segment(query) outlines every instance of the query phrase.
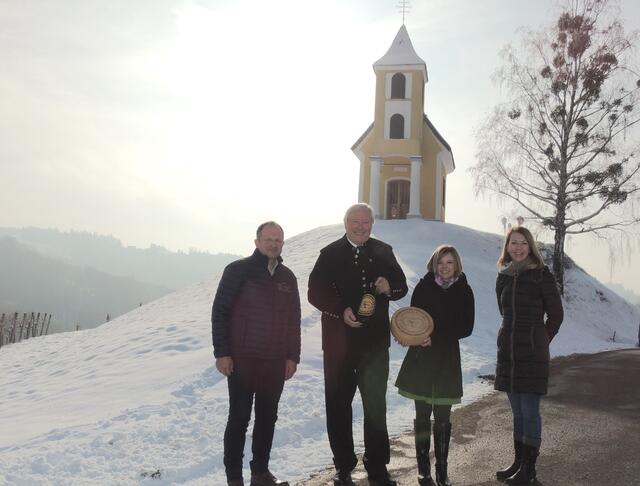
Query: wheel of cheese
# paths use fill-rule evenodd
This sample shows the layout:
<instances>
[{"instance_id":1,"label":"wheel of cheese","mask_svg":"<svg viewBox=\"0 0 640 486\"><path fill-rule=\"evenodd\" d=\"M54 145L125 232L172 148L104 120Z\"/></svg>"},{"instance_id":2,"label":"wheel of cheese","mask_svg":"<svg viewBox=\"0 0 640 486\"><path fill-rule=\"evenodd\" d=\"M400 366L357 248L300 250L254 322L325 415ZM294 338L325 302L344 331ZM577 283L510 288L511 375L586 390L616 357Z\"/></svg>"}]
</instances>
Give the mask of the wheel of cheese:
<instances>
[{"instance_id":1,"label":"wheel of cheese","mask_svg":"<svg viewBox=\"0 0 640 486\"><path fill-rule=\"evenodd\" d=\"M391 331L396 340L401 344L406 346L417 345L421 344L433 331L434 325L432 317L425 310L415 307L404 307L397 310L393 315L391 321Z\"/></svg>"}]
</instances>

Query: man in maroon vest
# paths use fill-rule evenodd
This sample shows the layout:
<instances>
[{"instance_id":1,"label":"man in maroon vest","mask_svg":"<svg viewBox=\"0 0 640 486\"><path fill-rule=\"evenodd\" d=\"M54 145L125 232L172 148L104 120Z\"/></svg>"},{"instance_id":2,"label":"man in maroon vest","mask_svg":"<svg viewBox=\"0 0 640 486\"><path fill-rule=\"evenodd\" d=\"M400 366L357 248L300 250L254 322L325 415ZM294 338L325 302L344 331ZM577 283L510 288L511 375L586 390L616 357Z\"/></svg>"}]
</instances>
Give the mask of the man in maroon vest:
<instances>
[{"instance_id":1,"label":"man in maroon vest","mask_svg":"<svg viewBox=\"0 0 640 486\"><path fill-rule=\"evenodd\" d=\"M212 335L217 370L227 377L229 393L229 413L224 438L224 465L229 486L243 486L242 469L246 432L251 416L253 402L255 397L255 415L252 446L253 459L251 463L251 486L288 486L287 482L279 481L270 473L268 466L277 415L278 405L285 381L294 376L300 356L300 302L296 278L292 271L282 264L283 230L277 223L270 221L258 226L255 243L256 249L251 256L231 263L225 269L217 290L212 309Z\"/></svg>"}]
</instances>

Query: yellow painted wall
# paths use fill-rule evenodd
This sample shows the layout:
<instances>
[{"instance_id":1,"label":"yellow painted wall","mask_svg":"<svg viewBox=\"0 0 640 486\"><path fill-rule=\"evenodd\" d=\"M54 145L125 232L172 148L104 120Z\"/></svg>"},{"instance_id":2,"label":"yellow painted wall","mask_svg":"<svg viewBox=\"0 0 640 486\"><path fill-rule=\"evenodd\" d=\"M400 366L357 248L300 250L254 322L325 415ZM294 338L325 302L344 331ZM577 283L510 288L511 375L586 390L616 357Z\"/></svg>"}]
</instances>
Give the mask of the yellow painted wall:
<instances>
[{"instance_id":1,"label":"yellow painted wall","mask_svg":"<svg viewBox=\"0 0 640 486\"><path fill-rule=\"evenodd\" d=\"M374 155L382 157L379 192L380 196L380 207L375 209L384 217L385 216L386 192L387 180L401 178L410 178L411 156L422 156L420 199L420 211L425 219L435 219L436 211L436 204L441 204L441 198L435 202L436 184L436 163L441 146L430 128L424 121L423 99L424 87L421 71L410 71L413 77L412 82L411 139L384 139L385 93L385 82L387 73L397 71L380 71L376 73L376 99L374 113L374 123L371 131L358 147L364 155L365 172L363 180L363 201L370 203L370 156ZM403 166L408 168L407 172L394 172L394 166ZM444 167L441 171L442 177L446 177ZM444 221L444 207L440 215Z\"/></svg>"},{"instance_id":2,"label":"yellow painted wall","mask_svg":"<svg viewBox=\"0 0 640 486\"><path fill-rule=\"evenodd\" d=\"M440 151L440 145L430 128L423 121L422 125L423 131L422 149L423 157L423 164L421 174L421 195L429 195L426 197L421 197L421 212L424 218L431 219L435 219L436 213L435 199L436 185L436 167L437 155Z\"/></svg>"}]
</instances>

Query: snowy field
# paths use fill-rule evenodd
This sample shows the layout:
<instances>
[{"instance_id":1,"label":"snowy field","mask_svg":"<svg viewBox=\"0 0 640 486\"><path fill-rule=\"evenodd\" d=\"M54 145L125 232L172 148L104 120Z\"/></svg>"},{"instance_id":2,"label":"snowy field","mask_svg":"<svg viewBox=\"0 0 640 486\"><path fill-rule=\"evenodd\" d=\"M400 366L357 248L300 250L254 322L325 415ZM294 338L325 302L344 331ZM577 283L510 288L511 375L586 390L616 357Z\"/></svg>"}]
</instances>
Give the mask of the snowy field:
<instances>
[{"instance_id":1,"label":"snowy field","mask_svg":"<svg viewBox=\"0 0 640 486\"><path fill-rule=\"evenodd\" d=\"M222 440L228 406L226 381L215 371L210 332L210 308L218 280L217 276L136 309L95 329L36 338L0 348L0 485L121 485L150 484L223 485ZM332 463L325 429L319 313L306 302L307 280L320 248L344 234L341 224L312 230L287 240L283 256L298 278L302 300L302 360L295 377L286 384L280 406L270 469L278 476L295 482ZM476 378L480 374L493 373L497 330L500 322L495 301L494 284L501 237L446 223L411 220L376 222L373 235L392 245L409 281L410 294L403 300L392 304L391 311L408 304L411 291L425 271L426 260L438 243L453 243L461 252L465 272L476 296L476 322L473 335L461 342L466 403L490 390ZM565 321L551 347L552 356L592 352L635 345L640 317L639 311L577 267L566 272ZM412 402L399 396L393 384L405 350L394 343L391 349L391 369L388 393L388 417L391 435L410 430L413 418ZM362 416L360 402L355 402L354 432L361 448ZM249 436L245 453L246 469L251 455Z\"/></svg>"}]
</instances>

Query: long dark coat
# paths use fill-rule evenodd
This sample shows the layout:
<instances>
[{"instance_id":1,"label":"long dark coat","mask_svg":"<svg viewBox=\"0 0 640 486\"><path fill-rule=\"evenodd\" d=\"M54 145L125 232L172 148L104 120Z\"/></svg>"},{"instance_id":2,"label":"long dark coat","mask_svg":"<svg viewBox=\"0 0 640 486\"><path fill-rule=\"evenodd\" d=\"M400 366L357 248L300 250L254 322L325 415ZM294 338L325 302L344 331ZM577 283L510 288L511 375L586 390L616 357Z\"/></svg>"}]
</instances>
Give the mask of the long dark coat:
<instances>
[{"instance_id":1,"label":"long dark coat","mask_svg":"<svg viewBox=\"0 0 640 486\"><path fill-rule=\"evenodd\" d=\"M503 318L497 341L497 360L495 390L509 392L547 394L549 367L549 344L558 331L563 319L563 310L562 303L554 277L546 266L541 269L530 269L513 276L502 272L498 274L496 282L496 292L499 309Z\"/></svg>"},{"instance_id":2,"label":"long dark coat","mask_svg":"<svg viewBox=\"0 0 640 486\"><path fill-rule=\"evenodd\" d=\"M429 313L434 321L434 330L431 337L432 343L431 347L411 346L407 352L395 384L400 389L414 395L439 398L459 398L463 396L460 352L458 340L471 335L474 324L474 296L465 276L461 274L458 280L447 289L443 289L435 281L434 276L430 271L417 284L412 295L411 305L423 309Z\"/></svg>"}]
</instances>

